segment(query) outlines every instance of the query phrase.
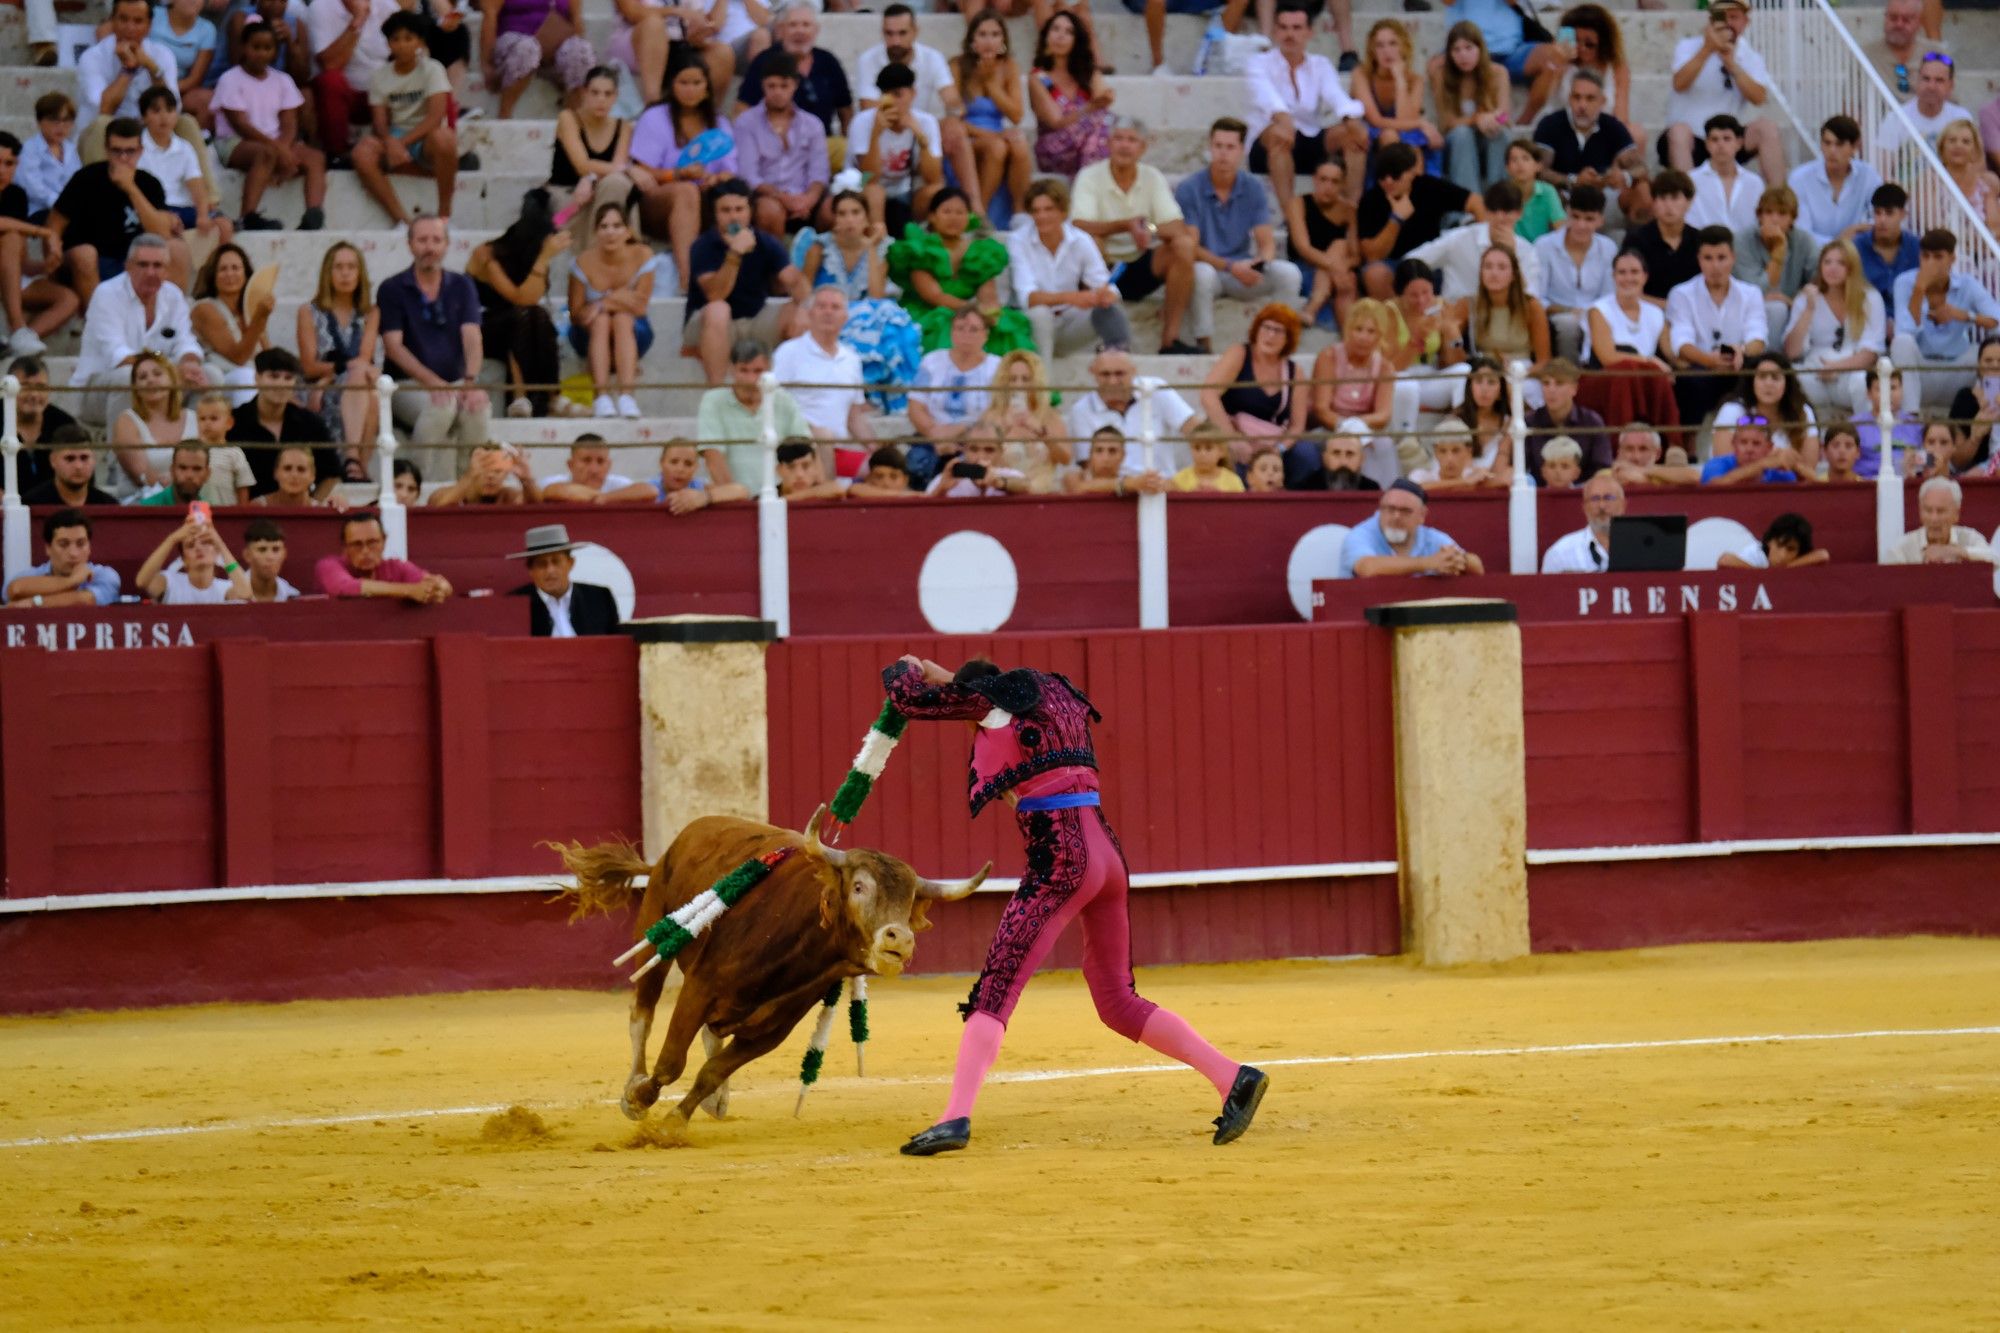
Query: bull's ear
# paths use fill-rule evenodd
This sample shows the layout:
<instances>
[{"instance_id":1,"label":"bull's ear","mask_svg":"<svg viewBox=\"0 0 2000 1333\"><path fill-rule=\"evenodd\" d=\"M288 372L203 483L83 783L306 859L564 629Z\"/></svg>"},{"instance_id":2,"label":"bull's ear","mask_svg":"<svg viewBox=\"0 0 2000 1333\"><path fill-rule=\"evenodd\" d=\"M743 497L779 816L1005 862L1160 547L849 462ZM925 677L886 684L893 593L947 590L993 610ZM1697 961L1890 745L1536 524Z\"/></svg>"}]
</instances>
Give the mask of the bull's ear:
<instances>
[{"instance_id":1,"label":"bull's ear","mask_svg":"<svg viewBox=\"0 0 2000 1333\"><path fill-rule=\"evenodd\" d=\"M805 826L804 834L806 849L836 868L844 868L846 861L846 852L828 847L821 842L818 831L821 822L827 813L827 806L823 802L816 810Z\"/></svg>"},{"instance_id":2,"label":"bull's ear","mask_svg":"<svg viewBox=\"0 0 2000 1333\"><path fill-rule=\"evenodd\" d=\"M966 897L978 889L990 873L993 864L989 861L969 879L956 882L940 882L919 877L917 883L917 895L919 900L955 901Z\"/></svg>"},{"instance_id":3,"label":"bull's ear","mask_svg":"<svg viewBox=\"0 0 2000 1333\"><path fill-rule=\"evenodd\" d=\"M919 895L913 901L909 917L911 929L915 932L921 932L930 929L933 923L928 919L928 900Z\"/></svg>"}]
</instances>

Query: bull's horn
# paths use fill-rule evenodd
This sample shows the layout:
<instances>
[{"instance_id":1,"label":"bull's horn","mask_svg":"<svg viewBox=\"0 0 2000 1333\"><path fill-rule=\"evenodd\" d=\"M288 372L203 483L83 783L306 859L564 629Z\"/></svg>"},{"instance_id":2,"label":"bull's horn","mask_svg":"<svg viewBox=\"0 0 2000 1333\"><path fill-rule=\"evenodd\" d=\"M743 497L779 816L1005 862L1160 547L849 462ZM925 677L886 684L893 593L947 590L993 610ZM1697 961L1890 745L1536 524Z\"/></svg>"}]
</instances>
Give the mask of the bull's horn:
<instances>
[{"instance_id":1,"label":"bull's horn","mask_svg":"<svg viewBox=\"0 0 2000 1333\"><path fill-rule=\"evenodd\" d=\"M978 889L990 873L993 864L989 861L969 879L957 882L941 882L919 877L917 890L920 897L933 900L954 901L965 898Z\"/></svg>"},{"instance_id":2,"label":"bull's horn","mask_svg":"<svg viewBox=\"0 0 2000 1333\"><path fill-rule=\"evenodd\" d=\"M821 857L829 864L837 868L844 867L846 858L844 851L826 846L821 842L818 831L821 821L827 814L827 806L822 802L809 820L804 831L807 851Z\"/></svg>"}]
</instances>

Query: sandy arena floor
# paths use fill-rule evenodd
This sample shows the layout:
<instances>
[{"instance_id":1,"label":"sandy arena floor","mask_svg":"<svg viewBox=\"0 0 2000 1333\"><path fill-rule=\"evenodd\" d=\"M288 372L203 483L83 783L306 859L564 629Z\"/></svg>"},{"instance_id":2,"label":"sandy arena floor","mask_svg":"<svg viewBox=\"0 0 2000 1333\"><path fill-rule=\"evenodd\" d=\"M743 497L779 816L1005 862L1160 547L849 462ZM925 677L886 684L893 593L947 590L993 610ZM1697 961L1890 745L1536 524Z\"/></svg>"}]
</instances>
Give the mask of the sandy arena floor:
<instances>
[{"instance_id":1,"label":"sandy arena floor","mask_svg":"<svg viewBox=\"0 0 2000 1333\"><path fill-rule=\"evenodd\" d=\"M1697 948L1537 959L1504 969L1431 975L1393 961L1150 970L1141 985L1236 1053L1273 1064L1273 1089L1250 1136L1226 1150L1207 1144L1212 1096L1192 1072L1132 1072L1156 1058L1098 1029L1076 974L1048 974L1030 989L964 1155L917 1162L893 1150L941 1107L964 978L877 984L869 1079L856 1081L843 1024L803 1120L791 1116L803 1026L785 1050L740 1077L730 1123L697 1117L688 1149L642 1148L613 1104L627 1043L620 995L535 992L0 1021L0 1324L8 1327L361 1325L422 1327L925 1328L1142 1328L1442 1327L1965 1328L1993 1322L2000 1237L2000 941L1910 941ZM1887 1030L1890 1036L1470 1055L1467 1050ZM512 1103L536 1110L549 1133L508 1139L489 1114ZM158 1127L148 1138L39 1142ZM1335 1063L1323 1058L1387 1053L1409 1058Z\"/></svg>"}]
</instances>

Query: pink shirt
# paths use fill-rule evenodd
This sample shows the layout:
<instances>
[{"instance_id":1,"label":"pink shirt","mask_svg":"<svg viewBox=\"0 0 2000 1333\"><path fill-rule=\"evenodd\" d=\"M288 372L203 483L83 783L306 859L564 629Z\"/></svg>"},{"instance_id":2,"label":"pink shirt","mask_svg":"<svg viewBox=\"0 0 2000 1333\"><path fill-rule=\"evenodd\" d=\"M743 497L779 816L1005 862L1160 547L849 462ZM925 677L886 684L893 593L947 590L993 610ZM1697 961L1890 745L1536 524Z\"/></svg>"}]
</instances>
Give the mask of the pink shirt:
<instances>
[{"instance_id":1,"label":"pink shirt","mask_svg":"<svg viewBox=\"0 0 2000 1333\"><path fill-rule=\"evenodd\" d=\"M280 130L280 114L283 110L299 108L303 103L302 94L290 75L280 70L267 70L262 79L252 77L241 66L234 66L224 73L217 86L210 105L217 111L235 110L243 113L250 125L261 134L276 139Z\"/></svg>"},{"instance_id":2,"label":"pink shirt","mask_svg":"<svg viewBox=\"0 0 2000 1333\"><path fill-rule=\"evenodd\" d=\"M323 593L338 597L356 597L361 595L361 584L364 578L371 581L408 584L420 583L426 576L426 571L408 561L397 559L384 559L378 568L364 575L352 571L340 555L328 555L316 563L315 570L317 583Z\"/></svg>"}]
</instances>

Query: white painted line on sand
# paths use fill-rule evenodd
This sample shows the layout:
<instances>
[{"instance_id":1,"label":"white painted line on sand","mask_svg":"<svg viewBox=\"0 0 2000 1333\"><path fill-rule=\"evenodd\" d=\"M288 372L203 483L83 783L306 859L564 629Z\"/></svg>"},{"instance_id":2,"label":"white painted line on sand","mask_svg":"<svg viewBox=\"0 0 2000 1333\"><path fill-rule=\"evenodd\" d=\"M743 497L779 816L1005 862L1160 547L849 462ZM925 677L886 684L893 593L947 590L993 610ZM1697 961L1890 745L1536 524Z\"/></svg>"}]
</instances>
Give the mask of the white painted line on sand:
<instances>
[{"instance_id":1,"label":"white painted line on sand","mask_svg":"<svg viewBox=\"0 0 2000 1333\"><path fill-rule=\"evenodd\" d=\"M1425 1050L1262 1059L1256 1062L1259 1068L1357 1065L1465 1058L1510 1057L1877 1040L2000 1036L2000 1025L1943 1028L1897 1028L1825 1033L1771 1033L1663 1039ZM492 1104L148 1127L100 1132L0 1140L0 1150L62 1145L131 1141L222 1133L335 1126L378 1121L400 1121L501 1113L508 1103ZM1187 1071L1181 1064L1143 1064L1075 1069L1000 1071L987 1081L997 1083L1028 1083ZM902 1078L827 1078L819 1085L825 1088L947 1085L951 1080L943 1075ZM569 1109L576 1105L615 1105L614 1099L582 1103L513 1103L544 1110Z\"/></svg>"}]
</instances>

